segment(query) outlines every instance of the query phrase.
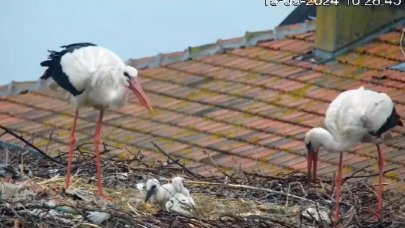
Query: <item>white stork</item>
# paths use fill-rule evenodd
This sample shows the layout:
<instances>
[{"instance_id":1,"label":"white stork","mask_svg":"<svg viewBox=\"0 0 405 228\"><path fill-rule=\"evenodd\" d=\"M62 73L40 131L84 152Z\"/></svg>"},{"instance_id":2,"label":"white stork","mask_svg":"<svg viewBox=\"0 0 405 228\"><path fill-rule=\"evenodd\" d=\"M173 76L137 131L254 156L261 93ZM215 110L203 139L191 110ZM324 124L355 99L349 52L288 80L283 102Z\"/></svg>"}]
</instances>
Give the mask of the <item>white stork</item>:
<instances>
[{"instance_id":1,"label":"white stork","mask_svg":"<svg viewBox=\"0 0 405 228\"><path fill-rule=\"evenodd\" d=\"M99 147L101 140L101 132L104 110L118 108L126 103L130 90L139 98L140 102L150 110L152 110L152 106L143 90L137 77L138 73L135 68L127 65L114 53L107 49L91 43L76 43L71 45L62 46L63 50L59 51L49 51L49 55L48 60L41 62L41 66L47 67L41 79L46 80L54 79L51 84L55 89L55 84L70 93L70 100L76 107L73 124L70 137L70 146L66 182L66 188L69 188L71 173L73 154L73 150L75 143L75 135L76 121L78 117L78 108L85 106L94 107L100 111L94 139L96 155L98 186L98 193L101 197L108 198L104 195L102 190L101 161Z\"/></svg>"},{"instance_id":2,"label":"white stork","mask_svg":"<svg viewBox=\"0 0 405 228\"><path fill-rule=\"evenodd\" d=\"M403 126L399 116L396 111L394 104L390 97L384 93L380 93L360 87L359 89L345 91L338 95L329 106L326 113L325 120L326 129L322 128L314 128L307 132L305 138L305 142L308 153L307 159L308 161L308 174L309 178L316 178L317 161L319 148L322 147L331 152L340 152L338 173L336 180L336 194L335 223L339 218L339 208L340 188L342 177L342 152L350 148L360 142L368 142L376 144L378 153L379 179L377 216L381 219L382 201L382 193L383 191L382 184L384 164L383 163L383 155L379 146L383 134L398 125Z\"/></svg>"},{"instance_id":3,"label":"white stork","mask_svg":"<svg viewBox=\"0 0 405 228\"><path fill-rule=\"evenodd\" d=\"M147 193L146 195L145 202L149 201L149 200L153 203L159 204L161 207L165 207L167 202L173 197L174 197L176 193L182 194L184 197L182 198L186 197L190 204L195 205L195 203L193 199L192 199L188 189L184 186L182 181L185 179L181 177L174 177L171 182L163 185L160 185L159 181L156 179L149 179L146 183L146 189Z\"/></svg>"},{"instance_id":4,"label":"white stork","mask_svg":"<svg viewBox=\"0 0 405 228\"><path fill-rule=\"evenodd\" d=\"M175 212L185 216L190 216L194 215L195 207L194 201L189 197L181 193L177 193L167 201L165 205L167 211L170 212Z\"/></svg>"}]
</instances>

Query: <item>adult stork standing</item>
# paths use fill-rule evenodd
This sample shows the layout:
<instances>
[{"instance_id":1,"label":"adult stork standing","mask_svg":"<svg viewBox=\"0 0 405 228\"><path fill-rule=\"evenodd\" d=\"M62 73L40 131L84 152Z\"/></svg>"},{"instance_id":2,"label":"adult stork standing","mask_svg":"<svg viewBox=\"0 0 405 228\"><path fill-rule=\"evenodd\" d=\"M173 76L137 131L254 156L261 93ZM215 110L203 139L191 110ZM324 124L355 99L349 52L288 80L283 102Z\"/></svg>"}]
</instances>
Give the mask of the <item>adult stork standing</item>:
<instances>
[{"instance_id":1,"label":"adult stork standing","mask_svg":"<svg viewBox=\"0 0 405 228\"><path fill-rule=\"evenodd\" d=\"M380 93L360 87L359 89L349 90L341 93L332 101L327 110L324 122L327 128L314 128L307 132L305 138L305 142L308 153L307 157L308 165L308 173L309 179L316 178L317 161L319 148L322 147L331 152L340 152L338 173L336 180L336 193L335 222L339 221L339 207L340 189L342 178L342 152L347 150L360 142L368 142L376 144L378 155L379 176L377 217L381 219L381 212L383 204L382 199L383 188L382 184L384 164L383 157L379 144L383 138L383 134L398 125L403 126L399 116L396 111L394 104L390 97L384 93Z\"/></svg>"},{"instance_id":2,"label":"adult stork standing","mask_svg":"<svg viewBox=\"0 0 405 228\"><path fill-rule=\"evenodd\" d=\"M102 191L101 160L99 148L101 141L101 133L104 110L118 108L126 103L130 90L139 98L140 102L150 110L152 110L152 106L143 90L137 77L138 73L135 68L127 65L114 53L107 49L91 43L75 43L66 46L62 46L63 50L59 51L49 51L49 55L48 60L41 62L41 66L47 67L41 79L44 80L51 80L50 87L55 88L60 87L69 93L70 100L76 107L73 124L70 137L70 144L66 182L66 188L69 188L70 184L71 172L73 156L73 151L75 143L75 129L80 107L87 106L92 107L100 111L94 138L96 156L96 160L98 183L98 194L102 197L107 198Z\"/></svg>"}]
</instances>

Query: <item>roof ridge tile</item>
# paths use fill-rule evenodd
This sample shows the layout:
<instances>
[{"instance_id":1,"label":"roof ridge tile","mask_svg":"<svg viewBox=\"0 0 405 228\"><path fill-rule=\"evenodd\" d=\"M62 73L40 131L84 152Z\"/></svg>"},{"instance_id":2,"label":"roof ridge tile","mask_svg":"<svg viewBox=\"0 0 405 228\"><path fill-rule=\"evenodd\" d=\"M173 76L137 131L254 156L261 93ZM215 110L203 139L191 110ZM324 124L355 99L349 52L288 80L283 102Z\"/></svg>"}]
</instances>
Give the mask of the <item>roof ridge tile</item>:
<instances>
[{"instance_id":1,"label":"roof ridge tile","mask_svg":"<svg viewBox=\"0 0 405 228\"><path fill-rule=\"evenodd\" d=\"M139 69L151 68L176 62L183 61L216 54L221 53L227 50L256 46L258 43L276 39L283 39L288 36L308 32L314 30L316 25L315 21L305 21L307 22L292 25L275 27L275 30L268 30L251 32L247 31L242 37L227 39L219 39L214 43L210 43L192 47L189 47L183 51L162 54L162 53L154 56L128 60L127 64L131 65Z\"/></svg>"}]
</instances>

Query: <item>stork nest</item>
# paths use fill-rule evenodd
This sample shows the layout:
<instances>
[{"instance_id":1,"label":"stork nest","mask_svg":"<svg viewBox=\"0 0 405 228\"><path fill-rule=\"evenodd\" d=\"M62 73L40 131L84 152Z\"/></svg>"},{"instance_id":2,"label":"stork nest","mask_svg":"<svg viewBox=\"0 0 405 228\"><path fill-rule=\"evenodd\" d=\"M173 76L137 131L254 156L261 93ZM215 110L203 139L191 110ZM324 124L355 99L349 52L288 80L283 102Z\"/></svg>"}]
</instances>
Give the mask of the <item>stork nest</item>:
<instances>
[{"instance_id":1,"label":"stork nest","mask_svg":"<svg viewBox=\"0 0 405 228\"><path fill-rule=\"evenodd\" d=\"M128 160L105 158L103 162L104 191L114 199L110 201L100 200L96 194L95 162L91 157L74 162L72 185L67 191L65 187L65 175L66 168L64 155L59 157L63 164L57 164L46 159L38 160L34 158L8 155L11 163L19 167L30 180L23 182L34 195L28 197L19 192L19 196L6 197L2 195L0 203L0 225L8 227L109 227L308 227L330 227L333 222L331 216L334 207L333 180L328 179L309 184L306 177L303 173L279 174L274 177L240 171L231 174L223 172L224 175L205 177L193 172L169 156L167 161L150 160L140 152ZM384 218L379 221L375 219L374 212L377 200L375 186L360 181L350 182L352 176L345 179L341 197L341 219L337 222L343 227L405 227L405 193L388 189L384 194ZM156 206L144 202L145 193L140 187L148 178L156 178L164 182L175 176L184 176L185 183L196 203L196 216L188 217L169 212ZM97 225L86 216L93 211L109 213L110 218ZM8 152L0 150L0 155Z\"/></svg>"}]
</instances>

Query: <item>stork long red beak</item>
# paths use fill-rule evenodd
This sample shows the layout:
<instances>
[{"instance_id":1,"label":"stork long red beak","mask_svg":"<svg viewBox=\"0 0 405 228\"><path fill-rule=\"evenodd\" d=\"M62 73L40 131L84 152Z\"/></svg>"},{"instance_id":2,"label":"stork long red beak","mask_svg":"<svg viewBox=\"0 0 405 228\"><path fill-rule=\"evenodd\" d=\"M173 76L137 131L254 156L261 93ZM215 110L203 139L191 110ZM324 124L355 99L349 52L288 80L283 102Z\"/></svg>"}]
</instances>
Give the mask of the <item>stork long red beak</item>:
<instances>
[{"instance_id":1,"label":"stork long red beak","mask_svg":"<svg viewBox=\"0 0 405 228\"><path fill-rule=\"evenodd\" d=\"M128 88L137 96L140 101L149 111L153 111L152 105L151 104L148 98L143 90L139 81L138 78L134 78L129 82L129 86Z\"/></svg>"},{"instance_id":2,"label":"stork long red beak","mask_svg":"<svg viewBox=\"0 0 405 228\"><path fill-rule=\"evenodd\" d=\"M306 145L308 151L307 154L307 161L308 175L309 181L317 179L316 178L317 167L318 153L318 149L312 148L311 143L310 143Z\"/></svg>"}]
</instances>

